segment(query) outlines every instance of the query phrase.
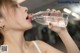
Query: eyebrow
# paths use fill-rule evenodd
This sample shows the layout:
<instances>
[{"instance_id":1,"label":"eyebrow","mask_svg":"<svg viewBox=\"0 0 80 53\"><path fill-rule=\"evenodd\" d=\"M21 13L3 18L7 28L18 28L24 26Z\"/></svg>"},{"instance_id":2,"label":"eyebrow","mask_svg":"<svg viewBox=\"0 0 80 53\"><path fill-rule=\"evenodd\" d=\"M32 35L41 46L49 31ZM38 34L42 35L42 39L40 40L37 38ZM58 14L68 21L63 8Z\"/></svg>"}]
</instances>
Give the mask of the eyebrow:
<instances>
[{"instance_id":1,"label":"eyebrow","mask_svg":"<svg viewBox=\"0 0 80 53\"><path fill-rule=\"evenodd\" d=\"M13 1L13 4L20 4L16 1Z\"/></svg>"}]
</instances>

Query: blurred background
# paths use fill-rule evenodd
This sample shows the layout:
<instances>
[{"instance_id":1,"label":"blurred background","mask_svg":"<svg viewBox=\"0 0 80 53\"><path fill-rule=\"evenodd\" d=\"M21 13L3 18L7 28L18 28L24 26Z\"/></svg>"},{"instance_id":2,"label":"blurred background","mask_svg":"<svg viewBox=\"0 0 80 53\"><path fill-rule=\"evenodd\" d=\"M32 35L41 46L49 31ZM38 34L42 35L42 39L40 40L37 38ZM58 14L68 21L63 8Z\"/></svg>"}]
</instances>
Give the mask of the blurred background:
<instances>
[{"instance_id":1,"label":"blurred background","mask_svg":"<svg viewBox=\"0 0 80 53\"><path fill-rule=\"evenodd\" d=\"M28 7L29 11L29 13L34 13L39 11L43 11L49 8L51 9L55 9L60 10L63 12L67 13L71 16L69 16L69 20L67 28L69 32L69 33L73 39L76 43L79 48L80 48L80 0L27 0L23 2L19 0L22 6L24 6ZM51 45L52 46L53 46L61 50L66 52L65 47L62 42L58 35L54 32L48 29L47 26L43 26L39 24L34 21L33 22L33 28L28 31L25 32L25 39L30 41L33 40L41 40Z\"/></svg>"}]
</instances>

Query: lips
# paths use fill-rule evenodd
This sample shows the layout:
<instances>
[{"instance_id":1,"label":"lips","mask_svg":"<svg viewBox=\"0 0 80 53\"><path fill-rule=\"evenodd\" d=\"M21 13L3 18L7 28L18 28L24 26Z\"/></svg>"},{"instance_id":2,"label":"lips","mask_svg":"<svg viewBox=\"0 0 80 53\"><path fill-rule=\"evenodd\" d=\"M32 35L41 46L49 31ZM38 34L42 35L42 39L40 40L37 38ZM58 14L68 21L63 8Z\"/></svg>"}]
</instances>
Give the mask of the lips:
<instances>
[{"instance_id":1,"label":"lips","mask_svg":"<svg viewBox=\"0 0 80 53\"><path fill-rule=\"evenodd\" d=\"M28 16L26 18L27 20L32 21L32 14L28 14Z\"/></svg>"}]
</instances>

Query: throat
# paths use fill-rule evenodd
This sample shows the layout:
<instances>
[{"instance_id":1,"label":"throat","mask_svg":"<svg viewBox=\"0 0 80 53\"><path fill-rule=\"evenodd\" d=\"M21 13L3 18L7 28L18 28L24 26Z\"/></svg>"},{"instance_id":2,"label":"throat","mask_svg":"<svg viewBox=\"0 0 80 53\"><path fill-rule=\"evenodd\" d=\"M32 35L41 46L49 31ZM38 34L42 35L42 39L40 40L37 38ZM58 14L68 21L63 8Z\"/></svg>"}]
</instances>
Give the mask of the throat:
<instances>
[{"instance_id":1,"label":"throat","mask_svg":"<svg viewBox=\"0 0 80 53\"><path fill-rule=\"evenodd\" d=\"M27 49L29 44L26 44L26 40L24 38L24 32L22 31L9 30L3 32L2 33L4 37L4 41L3 45L8 45L9 48L8 49L12 51L13 51L14 53L19 53L21 52L14 52L15 49L17 51L21 51L22 52L26 47ZM10 51L9 53L11 53ZM11 50L11 49L12 49L12 50Z\"/></svg>"},{"instance_id":2,"label":"throat","mask_svg":"<svg viewBox=\"0 0 80 53\"><path fill-rule=\"evenodd\" d=\"M13 36L12 38L7 37L9 38L4 38L4 44L14 45L15 46L22 47L22 45L24 45L26 41L25 40L23 36L23 38L21 37L22 38L18 37L18 38Z\"/></svg>"},{"instance_id":3,"label":"throat","mask_svg":"<svg viewBox=\"0 0 80 53\"><path fill-rule=\"evenodd\" d=\"M16 46L21 47L25 44L24 33L20 31L8 31L3 33L4 37L4 44L7 44Z\"/></svg>"}]
</instances>

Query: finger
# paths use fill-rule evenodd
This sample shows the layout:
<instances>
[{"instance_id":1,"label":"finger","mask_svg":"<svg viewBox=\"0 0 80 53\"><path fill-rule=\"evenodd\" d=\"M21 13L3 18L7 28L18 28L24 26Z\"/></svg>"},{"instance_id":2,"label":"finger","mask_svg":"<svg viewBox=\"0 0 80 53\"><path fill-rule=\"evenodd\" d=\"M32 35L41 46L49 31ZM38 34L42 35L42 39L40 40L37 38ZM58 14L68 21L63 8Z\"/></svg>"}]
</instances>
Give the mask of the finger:
<instances>
[{"instance_id":1,"label":"finger","mask_svg":"<svg viewBox=\"0 0 80 53\"><path fill-rule=\"evenodd\" d=\"M58 13L61 13L61 11L59 10L55 11Z\"/></svg>"},{"instance_id":2,"label":"finger","mask_svg":"<svg viewBox=\"0 0 80 53\"><path fill-rule=\"evenodd\" d=\"M52 11L48 8L48 9L45 10L48 12Z\"/></svg>"},{"instance_id":3,"label":"finger","mask_svg":"<svg viewBox=\"0 0 80 53\"><path fill-rule=\"evenodd\" d=\"M46 8L46 12L45 10L42 15L45 16L47 16L50 11L49 7L47 10Z\"/></svg>"},{"instance_id":4,"label":"finger","mask_svg":"<svg viewBox=\"0 0 80 53\"><path fill-rule=\"evenodd\" d=\"M60 27L50 24L49 26L48 24L48 28L51 30L55 30Z\"/></svg>"},{"instance_id":5,"label":"finger","mask_svg":"<svg viewBox=\"0 0 80 53\"><path fill-rule=\"evenodd\" d=\"M56 10L54 9L51 10L51 15L53 16L57 16Z\"/></svg>"},{"instance_id":6,"label":"finger","mask_svg":"<svg viewBox=\"0 0 80 53\"><path fill-rule=\"evenodd\" d=\"M59 20L60 19L56 16L53 16L53 19L50 21L54 22L58 22Z\"/></svg>"},{"instance_id":7,"label":"finger","mask_svg":"<svg viewBox=\"0 0 80 53\"><path fill-rule=\"evenodd\" d=\"M61 16L61 12L62 11L58 10L56 12L55 10L55 14L54 12L55 16L59 16L57 17Z\"/></svg>"},{"instance_id":8,"label":"finger","mask_svg":"<svg viewBox=\"0 0 80 53\"><path fill-rule=\"evenodd\" d=\"M64 20L63 16L58 16L58 20Z\"/></svg>"},{"instance_id":9,"label":"finger","mask_svg":"<svg viewBox=\"0 0 80 53\"><path fill-rule=\"evenodd\" d=\"M54 12L57 10L55 9L50 10L53 12Z\"/></svg>"},{"instance_id":10,"label":"finger","mask_svg":"<svg viewBox=\"0 0 80 53\"><path fill-rule=\"evenodd\" d=\"M51 15L56 16L62 16L62 14L60 10L58 10L52 9L51 14Z\"/></svg>"},{"instance_id":11,"label":"finger","mask_svg":"<svg viewBox=\"0 0 80 53\"><path fill-rule=\"evenodd\" d=\"M48 14L49 17L50 15L51 10L49 8L47 9L46 10Z\"/></svg>"},{"instance_id":12,"label":"finger","mask_svg":"<svg viewBox=\"0 0 80 53\"><path fill-rule=\"evenodd\" d=\"M55 16L55 14L56 10L54 9L52 9L50 13L50 15Z\"/></svg>"},{"instance_id":13,"label":"finger","mask_svg":"<svg viewBox=\"0 0 80 53\"><path fill-rule=\"evenodd\" d=\"M49 23L48 28L51 29L53 28L51 27L53 27L51 23Z\"/></svg>"},{"instance_id":14,"label":"finger","mask_svg":"<svg viewBox=\"0 0 80 53\"><path fill-rule=\"evenodd\" d=\"M56 12L57 16L62 16L62 14L60 10L57 10Z\"/></svg>"}]
</instances>

